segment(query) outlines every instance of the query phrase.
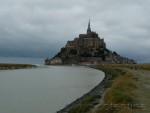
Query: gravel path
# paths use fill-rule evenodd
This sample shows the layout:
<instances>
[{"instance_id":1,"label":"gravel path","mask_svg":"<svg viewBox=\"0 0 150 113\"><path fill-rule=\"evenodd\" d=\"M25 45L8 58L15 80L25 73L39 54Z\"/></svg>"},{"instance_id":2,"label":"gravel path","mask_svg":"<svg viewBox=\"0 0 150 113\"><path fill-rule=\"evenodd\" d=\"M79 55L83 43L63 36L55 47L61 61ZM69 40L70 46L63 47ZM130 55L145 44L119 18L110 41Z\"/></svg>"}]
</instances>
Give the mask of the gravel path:
<instances>
[{"instance_id":1,"label":"gravel path","mask_svg":"<svg viewBox=\"0 0 150 113\"><path fill-rule=\"evenodd\" d=\"M129 70L134 74L134 78L132 78L136 80L137 87L135 91L136 97L137 101L136 99L136 104L138 104L142 106L143 106L144 109L140 110L142 109L138 109L133 112L136 113L150 113L150 71L140 70Z\"/></svg>"}]
</instances>

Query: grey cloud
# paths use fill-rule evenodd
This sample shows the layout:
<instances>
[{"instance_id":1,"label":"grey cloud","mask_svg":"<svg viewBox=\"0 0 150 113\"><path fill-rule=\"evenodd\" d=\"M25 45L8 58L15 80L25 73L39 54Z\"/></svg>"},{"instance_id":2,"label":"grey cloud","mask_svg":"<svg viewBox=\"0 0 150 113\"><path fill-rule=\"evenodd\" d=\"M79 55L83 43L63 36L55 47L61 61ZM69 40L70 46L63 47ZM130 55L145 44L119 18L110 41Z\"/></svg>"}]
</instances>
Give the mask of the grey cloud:
<instances>
[{"instance_id":1,"label":"grey cloud","mask_svg":"<svg viewBox=\"0 0 150 113\"><path fill-rule=\"evenodd\" d=\"M149 22L150 18L149 14L150 12L149 4L150 6L150 1L148 0L140 1L142 0L136 0L136 2L133 0L112 0L114 1L106 0L93 0L95 1L87 0L38 0L5 0L0 0L0 5L0 56L19 56L42 57L52 56L58 52L61 47L65 46L66 40L71 40L75 37L77 37L79 33L85 33L89 16L91 17L91 22L92 30L96 31L100 36L105 39L108 48L117 52L130 58L135 58L139 61L148 61L150 56L149 50L150 46L150 34L149 32L150 26Z\"/></svg>"}]
</instances>

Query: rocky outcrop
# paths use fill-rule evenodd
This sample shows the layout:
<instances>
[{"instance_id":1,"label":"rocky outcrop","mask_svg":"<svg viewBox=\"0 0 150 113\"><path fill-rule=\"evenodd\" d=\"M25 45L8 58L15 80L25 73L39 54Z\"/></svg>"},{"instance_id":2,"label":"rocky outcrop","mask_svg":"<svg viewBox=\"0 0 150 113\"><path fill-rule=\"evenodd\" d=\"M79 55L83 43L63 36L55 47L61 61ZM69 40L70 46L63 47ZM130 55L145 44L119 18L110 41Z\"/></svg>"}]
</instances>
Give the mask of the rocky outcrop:
<instances>
[{"instance_id":1,"label":"rocky outcrop","mask_svg":"<svg viewBox=\"0 0 150 113\"><path fill-rule=\"evenodd\" d=\"M54 60L59 58L59 64L86 64L84 63L91 64L103 64L107 63L112 64L136 64L136 61L135 60L124 57L115 52L113 52L107 49L106 48L101 50L97 51L96 55L93 55L93 56L88 53L80 55L75 55L69 54L71 55L66 55L67 53L67 51L64 47L63 49L51 59L47 59L45 60L45 64L48 65L55 64L53 63L49 63L52 62ZM57 64L58 64L58 62L54 63Z\"/></svg>"}]
</instances>

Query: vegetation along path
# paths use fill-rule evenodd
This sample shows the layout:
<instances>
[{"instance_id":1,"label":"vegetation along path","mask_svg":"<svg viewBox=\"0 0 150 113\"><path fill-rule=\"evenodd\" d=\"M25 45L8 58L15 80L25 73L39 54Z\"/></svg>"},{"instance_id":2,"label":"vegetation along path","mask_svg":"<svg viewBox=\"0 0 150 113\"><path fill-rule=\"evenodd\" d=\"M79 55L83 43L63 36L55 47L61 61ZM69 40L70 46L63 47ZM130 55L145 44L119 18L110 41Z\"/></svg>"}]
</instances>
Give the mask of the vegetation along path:
<instances>
[{"instance_id":1,"label":"vegetation along path","mask_svg":"<svg viewBox=\"0 0 150 113\"><path fill-rule=\"evenodd\" d=\"M135 110L134 113L150 113L150 71L142 70L130 70L134 75L135 78L137 82L136 83L136 87L137 87L135 91L136 95L137 103L138 104L142 107L143 105L143 110Z\"/></svg>"},{"instance_id":2,"label":"vegetation along path","mask_svg":"<svg viewBox=\"0 0 150 113\"><path fill-rule=\"evenodd\" d=\"M60 113L150 113L150 65L144 64L119 64L121 65L115 64L110 64L106 65L99 65L94 68L104 71L106 75L110 75L112 76L108 80L103 86L106 90L101 94L98 92L96 92L96 98L94 93L94 95L88 95L79 103L75 105L68 110L64 112L60 111ZM97 99L97 95L100 95L101 99Z\"/></svg>"},{"instance_id":3,"label":"vegetation along path","mask_svg":"<svg viewBox=\"0 0 150 113\"><path fill-rule=\"evenodd\" d=\"M129 65L123 64L125 65L110 65L104 66L104 72L109 72L113 74L113 75L117 75L113 80L113 81L110 87L108 88L106 93L104 97L104 102L91 113L150 113L150 65L144 64ZM120 72L118 75L114 73L115 71Z\"/></svg>"}]
</instances>

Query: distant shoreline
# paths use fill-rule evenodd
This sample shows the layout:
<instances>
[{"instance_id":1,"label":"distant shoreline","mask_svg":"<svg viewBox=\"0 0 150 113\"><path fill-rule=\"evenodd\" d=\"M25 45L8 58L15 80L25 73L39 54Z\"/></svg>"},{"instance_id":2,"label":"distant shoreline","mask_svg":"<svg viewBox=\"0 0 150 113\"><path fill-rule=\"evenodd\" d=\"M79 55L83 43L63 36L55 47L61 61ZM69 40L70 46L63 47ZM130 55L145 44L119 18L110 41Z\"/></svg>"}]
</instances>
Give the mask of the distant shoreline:
<instances>
[{"instance_id":1,"label":"distant shoreline","mask_svg":"<svg viewBox=\"0 0 150 113\"><path fill-rule=\"evenodd\" d=\"M0 63L0 70L7 70L20 69L24 69L38 67L36 65L26 64L10 64L4 63Z\"/></svg>"}]
</instances>

